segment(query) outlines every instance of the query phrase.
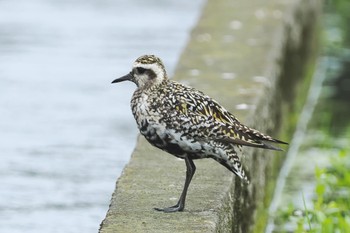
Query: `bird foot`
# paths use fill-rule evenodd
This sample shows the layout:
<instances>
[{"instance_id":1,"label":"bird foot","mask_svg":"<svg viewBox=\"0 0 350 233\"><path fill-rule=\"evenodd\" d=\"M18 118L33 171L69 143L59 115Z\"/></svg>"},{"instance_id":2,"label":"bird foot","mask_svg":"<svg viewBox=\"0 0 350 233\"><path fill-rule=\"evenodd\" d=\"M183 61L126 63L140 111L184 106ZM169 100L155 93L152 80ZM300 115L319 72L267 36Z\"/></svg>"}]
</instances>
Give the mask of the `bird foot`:
<instances>
[{"instance_id":1,"label":"bird foot","mask_svg":"<svg viewBox=\"0 0 350 233\"><path fill-rule=\"evenodd\" d=\"M170 206L172 207L162 208L154 208L154 210L160 211L162 212L169 213L183 211L184 207L177 204L178 205Z\"/></svg>"}]
</instances>

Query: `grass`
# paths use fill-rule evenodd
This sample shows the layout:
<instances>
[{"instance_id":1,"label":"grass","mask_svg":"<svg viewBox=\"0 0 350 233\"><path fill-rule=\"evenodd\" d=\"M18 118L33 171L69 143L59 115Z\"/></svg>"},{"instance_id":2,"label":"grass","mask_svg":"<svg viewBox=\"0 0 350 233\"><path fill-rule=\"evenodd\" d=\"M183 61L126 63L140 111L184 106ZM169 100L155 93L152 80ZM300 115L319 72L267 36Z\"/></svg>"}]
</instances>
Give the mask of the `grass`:
<instances>
[{"instance_id":1,"label":"grass","mask_svg":"<svg viewBox=\"0 0 350 233\"><path fill-rule=\"evenodd\" d=\"M286 209L280 212L279 216L276 220L282 225L287 227L281 232L291 232L302 233L306 232L317 233L345 233L350 232L350 158L346 151L342 150L333 159L330 166L324 169L316 168L315 174L316 178L315 197L312 202L313 207L307 208L305 203L305 199L303 196L304 206L304 210L296 210L293 205L289 205Z\"/></svg>"},{"instance_id":2,"label":"grass","mask_svg":"<svg viewBox=\"0 0 350 233\"><path fill-rule=\"evenodd\" d=\"M313 116L313 123L309 127L323 132L324 140L319 140L313 136L313 142L309 148L321 148L322 153L335 153L331 156L324 155L330 158L329 166L325 168L315 168L315 174L316 183L312 201L307 204L303 193L301 194L303 201L303 206L301 210L290 204L278 212L275 221L276 227L275 232L289 232L302 233L306 232L317 233L350 233L350 145L348 141L350 137L350 127L348 102L349 92L339 92L343 88L335 89L335 82L330 79L328 84L331 88L329 90L337 90L337 98L330 99L325 96L322 100L319 100L318 108ZM345 51L349 51L350 45L350 30L349 26L350 20L350 0L334 0L325 2L325 13L324 30L325 34L324 41L325 53L329 56L334 56L341 60L346 59L349 63L348 56L344 56ZM345 72L337 70L333 73L328 74L331 76L339 74L338 78L343 74L343 80L348 80L349 68L348 63L344 63Z\"/></svg>"},{"instance_id":3,"label":"grass","mask_svg":"<svg viewBox=\"0 0 350 233\"><path fill-rule=\"evenodd\" d=\"M303 204L304 206L305 214L309 228L310 231L312 229L311 224L311 220L309 216L308 210L306 204L304 193L302 193Z\"/></svg>"}]
</instances>

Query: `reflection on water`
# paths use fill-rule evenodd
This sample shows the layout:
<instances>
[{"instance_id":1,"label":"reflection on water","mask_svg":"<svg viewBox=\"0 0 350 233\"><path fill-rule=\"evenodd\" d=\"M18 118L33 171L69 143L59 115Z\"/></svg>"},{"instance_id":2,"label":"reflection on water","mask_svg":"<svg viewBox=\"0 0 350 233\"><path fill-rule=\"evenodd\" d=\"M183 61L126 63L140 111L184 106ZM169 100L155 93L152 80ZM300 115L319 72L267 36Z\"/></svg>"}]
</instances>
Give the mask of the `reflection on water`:
<instances>
[{"instance_id":1,"label":"reflection on water","mask_svg":"<svg viewBox=\"0 0 350 233\"><path fill-rule=\"evenodd\" d=\"M0 232L96 232L107 210L110 197L114 187L116 178L127 161L135 143L137 131L129 106L129 101L135 85L125 83L111 87L110 82L117 77L129 72L132 62L139 56L146 53L153 53L161 57L171 73L188 36L189 31L198 17L202 0L190 1L115 1L108 0L98 1L50 1L38 0L18 1L2 0L0 4L0 147L1 151L0 176Z\"/></svg>"}]
</instances>

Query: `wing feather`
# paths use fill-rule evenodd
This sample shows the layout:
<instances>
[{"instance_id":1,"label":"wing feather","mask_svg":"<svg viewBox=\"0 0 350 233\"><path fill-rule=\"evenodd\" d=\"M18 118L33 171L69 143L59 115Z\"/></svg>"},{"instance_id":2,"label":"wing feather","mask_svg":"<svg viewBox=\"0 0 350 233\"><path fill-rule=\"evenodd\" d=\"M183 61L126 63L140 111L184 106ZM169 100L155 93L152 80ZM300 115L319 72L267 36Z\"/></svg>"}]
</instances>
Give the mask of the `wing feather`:
<instances>
[{"instance_id":1,"label":"wing feather","mask_svg":"<svg viewBox=\"0 0 350 233\"><path fill-rule=\"evenodd\" d=\"M203 93L192 88L187 87L185 88L191 89L180 93L178 91L174 98L175 102L171 105L176 107L169 110L169 113L176 111L175 115L180 113L181 117L179 119L179 127L182 127L187 124L191 137L206 141L211 140L215 140L224 143L233 144L241 146L246 146L262 148L274 150L283 150L271 145L268 142L272 143L287 144L287 143L273 138L258 131L250 128L240 123L238 119L215 101L208 96L204 95Z\"/></svg>"}]
</instances>

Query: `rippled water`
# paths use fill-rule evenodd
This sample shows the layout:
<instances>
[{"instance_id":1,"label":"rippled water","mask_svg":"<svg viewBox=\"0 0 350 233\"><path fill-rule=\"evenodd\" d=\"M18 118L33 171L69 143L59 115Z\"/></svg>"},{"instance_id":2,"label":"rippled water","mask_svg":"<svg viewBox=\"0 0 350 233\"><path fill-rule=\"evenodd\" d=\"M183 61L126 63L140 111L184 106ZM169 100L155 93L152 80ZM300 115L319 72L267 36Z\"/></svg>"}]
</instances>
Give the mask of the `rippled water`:
<instances>
[{"instance_id":1,"label":"rippled water","mask_svg":"<svg viewBox=\"0 0 350 233\"><path fill-rule=\"evenodd\" d=\"M126 74L137 57L146 53L158 54L162 58L171 74L189 33L199 16L202 0L188 1L167 0L163 1L146 1L134 0L130 1L94 0L87 1L1 0L0 5L0 182L0 232L97 232L99 224L105 215L116 180L129 157L135 144L137 131L129 106L129 101L135 87L131 82L112 86L110 82L117 77Z\"/></svg>"}]
</instances>

